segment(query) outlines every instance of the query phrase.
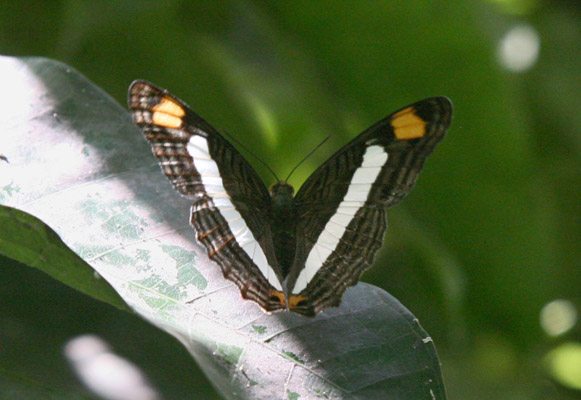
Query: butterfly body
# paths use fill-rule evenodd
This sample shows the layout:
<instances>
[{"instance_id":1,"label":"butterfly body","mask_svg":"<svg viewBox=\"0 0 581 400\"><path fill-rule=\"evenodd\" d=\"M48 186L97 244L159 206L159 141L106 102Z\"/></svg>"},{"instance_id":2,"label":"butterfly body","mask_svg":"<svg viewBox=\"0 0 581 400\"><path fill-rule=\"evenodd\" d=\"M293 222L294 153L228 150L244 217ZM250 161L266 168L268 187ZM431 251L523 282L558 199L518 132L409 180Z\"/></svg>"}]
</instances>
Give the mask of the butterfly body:
<instances>
[{"instance_id":1,"label":"butterfly body","mask_svg":"<svg viewBox=\"0 0 581 400\"><path fill-rule=\"evenodd\" d=\"M295 194L292 186L284 182L275 183L268 191L252 167L228 141L184 103L164 90L144 81L135 81L129 89L129 104L134 120L142 129L164 173L179 192L193 201L190 222L196 231L198 241L205 247L209 257L219 265L225 277L238 285L242 296L255 302L268 312L287 310L311 317L325 308L339 305L344 291L358 281L361 274L371 266L387 228L386 209L396 204L411 190L427 157L443 137L451 121L452 106L448 98L440 97L426 99L397 111L374 125L348 143L314 172Z\"/></svg>"},{"instance_id":2,"label":"butterfly body","mask_svg":"<svg viewBox=\"0 0 581 400\"><path fill-rule=\"evenodd\" d=\"M294 188L290 185L282 181L273 185L270 191L272 208L270 214L271 221L277 221L277 224L271 224L273 232L273 240L276 257L278 261L283 279L283 289L286 287L284 279L287 275L292 265L296 244L296 230L297 212L294 200Z\"/></svg>"}]
</instances>

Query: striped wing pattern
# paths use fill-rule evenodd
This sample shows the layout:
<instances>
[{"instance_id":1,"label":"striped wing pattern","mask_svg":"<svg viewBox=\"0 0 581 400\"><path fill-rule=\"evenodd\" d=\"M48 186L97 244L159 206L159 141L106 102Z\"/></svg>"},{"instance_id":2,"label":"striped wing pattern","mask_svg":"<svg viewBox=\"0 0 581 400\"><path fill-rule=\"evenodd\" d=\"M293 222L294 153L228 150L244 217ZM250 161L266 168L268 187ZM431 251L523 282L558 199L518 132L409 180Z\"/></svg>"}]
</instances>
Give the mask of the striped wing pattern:
<instances>
[{"instance_id":1,"label":"striped wing pattern","mask_svg":"<svg viewBox=\"0 0 581 400\"><path fill-rule=\"evenodd\" d=\"M427 158L444 136L451 121L452 103L444 96L424 100L404 108L372 126L341 149L309 177L295 197L299 215L297 234L299 250L293 267L294 293L308 300L292 311L307 315L314 315L325 308L339 305L342 295L347 288L357 283L362 273L371 266L387 229L386 208L395 205L407 195L413 186Z\"/></svg>"},{"instance_id":2,"label":"striped wing pattern","mask_svg":"<svg viewBox=\"0 0 581 400\"><path fill-rule=\"evenodd\" d=\"M339 305L345 289L357 283L362 273L372 265L387 228L386 209L402 200L411 190L427 158L443 138L451 122L452 104L446 97L429 98L403 108L372 126L343 147L312 174L303 185L294 199L293 215L281 231L274 215L278 215L271 197L255 171L239 152L212 127L181 101L164 90L144 81L134 81L129 90L129 104L135 123L141 127L165 175L182 195L192 200L191 223L197 233L197 239L205 248L209 257L219 265L225 277L236 284L244 298L255 301L266 311L288 310L307 316L313 316L326 308ZM275 253L274 239L281 234L285 241L293 239Z\"/></svg>"},{"instance_id":3,"label":"striped wing pattern","mask_svg":"<svg viewBox=\"0 0 581 400\"><path fill-rule=\"evenodd\" d=\"M181 194L193 201L191 212L191 222L197 233L197 239L205 248L209 257L219 265L225 277L235 283L239 288L243 297L254 301L269 311L276 311L283 308L279 302L271 300L270 291L281 290L280 283L282 279L278 274L275 253L262 250L273 248L269 217L270 197L264 185L255 171L233 146L229 143L212 127L185 104L164 90L144 81L134 81L129 90L129 104L135 122L142 130L160 164L162 171Z\"/></svg>"}]
</instances>

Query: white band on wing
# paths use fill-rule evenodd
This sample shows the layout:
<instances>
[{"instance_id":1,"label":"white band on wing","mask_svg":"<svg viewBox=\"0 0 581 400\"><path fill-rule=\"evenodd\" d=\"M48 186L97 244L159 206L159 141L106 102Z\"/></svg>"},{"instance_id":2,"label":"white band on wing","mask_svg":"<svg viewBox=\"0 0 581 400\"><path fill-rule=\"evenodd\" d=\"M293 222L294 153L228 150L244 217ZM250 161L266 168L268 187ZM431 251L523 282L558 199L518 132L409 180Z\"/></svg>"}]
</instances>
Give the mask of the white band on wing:
<instances>
[{"instance_id":1,"label":"white band on wing","mask_svg":"<svg viewBox=\"0 0 581 400\"><path fill-rule=\"evenodd\" d=\"M362 164L354 173L345 196L335 213L327 223L310 252L304 266L296 280L292 293L297 294L306 288L308 284L329 257L336 249L348 226L359 209L363 207L375 182L388 158L387 153L381 145L372 145L365 150Z\"/></svg>"},{"instance_id":2,"label":"white band on wing","mask_svg":"<svg viewBox=\"0 0 581 400\"><path fill-rule=\"evenodd\" d=\"M237 243L255 264L266 279L277 290L282 292L282 286L277 276L272 268L268 263L267 259L263 250L246 224L240 213L236 209L225 189L216 162L210 157L207 139L201 136L195 135L190 138L187 147L187 151L194 161L195 168L199 173L205 189L224 218Z\"/></svg>"}]
</instances>

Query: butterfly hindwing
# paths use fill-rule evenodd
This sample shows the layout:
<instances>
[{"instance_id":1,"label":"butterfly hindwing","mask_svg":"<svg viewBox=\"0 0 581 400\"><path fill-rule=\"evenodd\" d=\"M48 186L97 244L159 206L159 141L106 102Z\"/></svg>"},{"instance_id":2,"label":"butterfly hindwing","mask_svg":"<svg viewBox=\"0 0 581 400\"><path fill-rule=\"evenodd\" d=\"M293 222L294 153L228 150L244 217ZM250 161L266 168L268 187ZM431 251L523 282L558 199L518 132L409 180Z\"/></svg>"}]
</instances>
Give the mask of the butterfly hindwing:
<instances>
[{"instance_id":1,"label":"butterfly hindwing","mask_svg":"<svg viewBox=\"0 0 581 400\"><path fill-rule=\"evenodd\" d=\"M408 106L380 121L358 136L340 150L312 174L303 185L296 196L296 206L299 214L297 230L297 251L288 281L292 289L291 294L303 300L292 311L311 316L325 308L338 305L345 290L356 283L363 271L370 267L382 243L387 226L386 208L396 204L411 191L425 161L445 134L451 120L452 103L446 97L434 97Z\"/></svg>"},{"instance_id":2,"label":"butterfly hindwing","mask_svg":"<svg viewBox=\"0 0 581 400\"><path fill-rule=\"evenodd\" d=\"M142 130L160 164L162 171L181 194L194 201L191 211L191 223L196 230L198 241L205 247L209 257L219 265L225 277L235 283L240 289L243 297L254 301L267 311L275 311L283 308L277 296L282 292L282 279L273 249L270 225L270 197L264 185L255 171L239 152L210 125L195 113L184 103L167 92L145 81L134 81L129 90L129 104L135 122Z\"/></svg>"}]
</instances>

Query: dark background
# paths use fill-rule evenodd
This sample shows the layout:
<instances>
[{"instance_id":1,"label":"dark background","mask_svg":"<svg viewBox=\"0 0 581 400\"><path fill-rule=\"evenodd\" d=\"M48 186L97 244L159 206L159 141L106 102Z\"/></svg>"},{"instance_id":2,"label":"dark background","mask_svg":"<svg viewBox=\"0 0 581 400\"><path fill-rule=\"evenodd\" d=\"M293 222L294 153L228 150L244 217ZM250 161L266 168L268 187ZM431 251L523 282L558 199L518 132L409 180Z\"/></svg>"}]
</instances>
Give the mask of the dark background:
<instances>
[{"instance_id":1,"label":"dark background","mask_svg":"<svg viewBox=\"0 0 581 400\"><path fill-rule=\"evenodd\" d=\"M574 311L581 303L580 246L581 138L581 10L577 1L498 0L494 1L214 1L47 1L0 1L0 54L50 57L70 64L125 105L127 88L133 79L144 78L169 89L219 129L231 133L284 177L300 159L329 134L333 138L296 171L290 181L297 188L314 169L345 142L376 121L404 105L429 96L446 95L455 103L455 117L448 135L431 158L410 197L388 215L390 227L380 259L362 279L386 289L414 313L433 338L440 353L449 399L550 399L579 398L581 391L581 350L579 322L556 337L541 325L541 309L556 299L566 300ZM62 390L82 391L61 355L64 342L78 334L97 333L117 351L142 367L166 399L214 399L218 398L186 351L175 340L136 317L85 297L40 273L0 257L0 370ZM515 27L537 39L540 50L527 69L510 70L499 56L502 45ZM267 183L273 180L260 164L250 159ZM526 52L526 41L511 54Z\"/></svg>"}]
</instances>

